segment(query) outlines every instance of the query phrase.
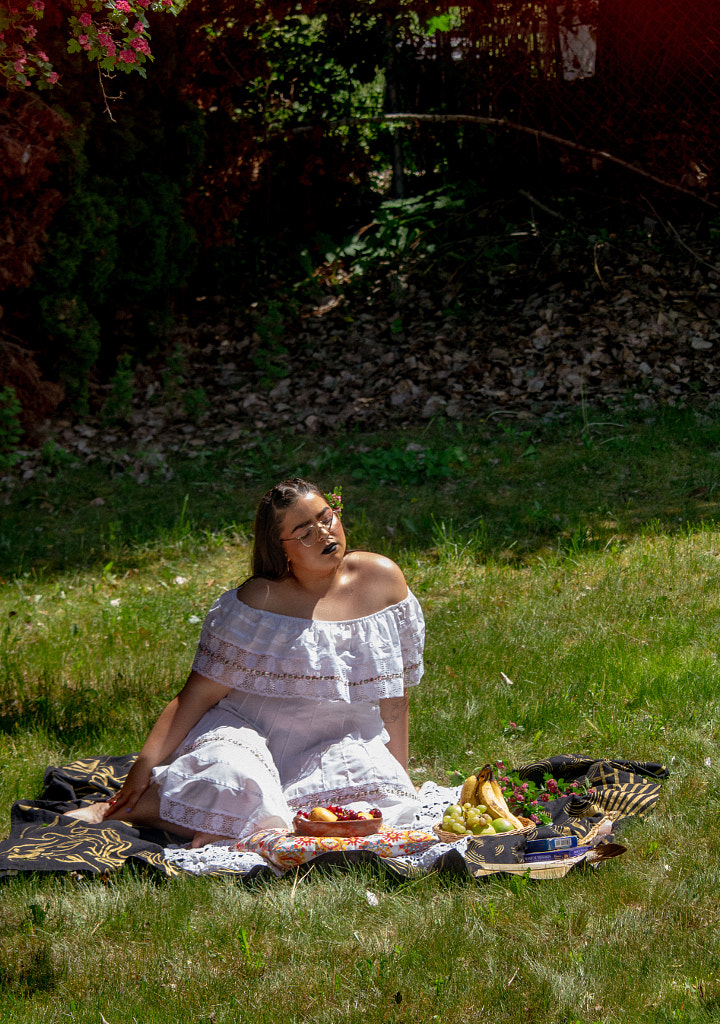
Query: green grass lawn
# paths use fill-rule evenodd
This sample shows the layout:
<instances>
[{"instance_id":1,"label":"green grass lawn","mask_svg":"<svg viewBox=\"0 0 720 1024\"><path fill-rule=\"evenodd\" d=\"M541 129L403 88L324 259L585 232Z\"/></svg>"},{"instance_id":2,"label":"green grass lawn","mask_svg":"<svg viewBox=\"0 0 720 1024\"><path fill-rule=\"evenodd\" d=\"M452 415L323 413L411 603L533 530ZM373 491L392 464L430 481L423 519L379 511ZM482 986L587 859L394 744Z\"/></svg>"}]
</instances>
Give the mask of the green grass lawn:
<instances>
[{"instance_id":1,"label":"green grass lawn","mask_svg":"<svg viewBox=\"0 0 720 1024\"><path fill-rule=\"evenodd\" d=\"M189 876L165 882L126 870L108 882L47 878L12 879L0 887L0 1021L109 1023L365 1021L387 1024L413 1021L575 1024L720 1021L718 785L720 574L720 420L686 411L626 411L553 422L486 422L462 431L447 423L379 438L277 439L261 447L177 460L172 479L139 484L100 466L69 468L6 492L0 534L0 802L5 832L12 800L37 794L46 765L78 757L134 751L162 706L185 680L202 618L213 597L246 575L252 512L260 492L281 476L300 470L328 488L342 483L351 542L385 551L400 563L426 612L426 676L411 700L411 773L417 783L502 758L508 765L563 752L661 761L671 769L654 814L624 829L625 856L554 882L433 876L405 884L369 867L252 884Z\"/></svg>"}]
</instances>

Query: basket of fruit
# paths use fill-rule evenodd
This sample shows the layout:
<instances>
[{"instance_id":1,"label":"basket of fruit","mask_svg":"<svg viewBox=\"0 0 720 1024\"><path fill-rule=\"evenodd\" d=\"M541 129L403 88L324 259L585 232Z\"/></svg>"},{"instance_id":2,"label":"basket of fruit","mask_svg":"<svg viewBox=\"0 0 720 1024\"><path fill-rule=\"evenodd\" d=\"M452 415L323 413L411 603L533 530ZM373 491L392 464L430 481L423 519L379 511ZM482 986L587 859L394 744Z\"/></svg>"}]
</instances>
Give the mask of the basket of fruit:
<instances>
[{"instance_id":1,"label":"basket of fruit","mask_svg":"<svg viewBox=\"0 0 720 1024\"><path fill-rule=\"evenodd\" d=\"M450 804L445 810L441 824L434 826L433 831L442 842L454 842L465 836L491 836L531 832L536 826L529 818L515 816L509 809L501 790L493 775L491 766L487 764L464 782L457 803Z\"/></svg>"},{"instance_id":2,"label":"basket of fruit","mask_svg":"<svg viewBox=\"0 0 720 1024\"><path fill-rule=\"evenodd\" d=\"M371 835L380 831L383 825L382 812L376 808L366 811L357 811L334 805L323 807L315 807L309 813L298 812L293 821L293 828L296 835L315 837L327 837L348 838Z\"/></svg>"}]
</instances>

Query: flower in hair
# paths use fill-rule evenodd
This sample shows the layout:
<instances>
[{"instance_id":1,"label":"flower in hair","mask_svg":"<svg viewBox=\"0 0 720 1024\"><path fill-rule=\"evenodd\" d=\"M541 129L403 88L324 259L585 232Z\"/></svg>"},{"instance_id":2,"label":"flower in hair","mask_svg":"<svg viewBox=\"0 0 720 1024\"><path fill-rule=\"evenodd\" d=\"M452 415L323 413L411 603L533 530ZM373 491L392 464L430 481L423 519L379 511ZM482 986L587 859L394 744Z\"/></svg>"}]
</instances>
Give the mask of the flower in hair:
<instances>
[{"instance_id":1,"label":"flower in hair","mask_svg":"<svg viewBox=\"0 0 720 1024\"><path fill-rule=\"evenodd\" d=\"M342 494L342 486L338 485L333 492L326 492L324 496L329 506L340 519L343 507Z\"/></svg>"}]
</instances>

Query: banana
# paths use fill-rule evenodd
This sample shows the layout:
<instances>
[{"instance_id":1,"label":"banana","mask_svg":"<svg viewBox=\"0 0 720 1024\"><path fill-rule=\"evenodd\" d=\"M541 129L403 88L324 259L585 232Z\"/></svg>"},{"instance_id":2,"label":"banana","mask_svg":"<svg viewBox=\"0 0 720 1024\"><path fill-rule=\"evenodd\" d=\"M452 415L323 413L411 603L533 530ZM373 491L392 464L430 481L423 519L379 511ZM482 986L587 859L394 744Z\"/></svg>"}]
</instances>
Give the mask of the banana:
<instances>
[{"instance_id":1,"label":"banana","mask_svg":"<svg viewBox=\"0 0 720 1024\"><path fill-rule=\"evenodd\" d=\"M472 775L465 780L463 784L458 802L462 808L465 803L469 803L473 806L477 806L478 801L476 793L478 782L477 775Z\"/></svg>"},{"instance_id":2,"label":"banana","mask_svg":"<svg viewBox=\"0 0 720 1024\"><path fill-rule=\"evenodd\" d=\"M515 828L520 829L524 827L521 821L510 812L498 783L493 778L491 765L486 764L478 775L478 788L480 802L486 806L488 814L494 819L503 818L512 823Z\"/></svg>"}]
</instances>

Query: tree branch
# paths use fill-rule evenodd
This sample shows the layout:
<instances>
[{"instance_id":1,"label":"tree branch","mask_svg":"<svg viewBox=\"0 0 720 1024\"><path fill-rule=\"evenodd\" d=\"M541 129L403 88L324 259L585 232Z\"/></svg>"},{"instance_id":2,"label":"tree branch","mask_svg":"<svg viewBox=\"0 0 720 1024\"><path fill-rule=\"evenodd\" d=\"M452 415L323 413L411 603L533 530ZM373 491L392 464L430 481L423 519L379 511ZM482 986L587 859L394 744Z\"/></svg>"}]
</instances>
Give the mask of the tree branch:
<instances>
[{"instance_id":1,"label":"tree branch","mask_svg":"<svg viewBox=\"0 0 720 1024\"><path fill-rule=\"evenodd\" d=\"M383 124L467 123L507 129L548 141L574 151L583 153L613 164L663 187L691 197L697 201L714 209L718 209L718 204L688 189L659 177L605 151L592 148L540 129L499 118L485 117L477 115L449 114L392 113L368 117L346 118L324 123L325 128L345 127L367 123ZM314 130L315 126L303 126L290 130L289 134L302 134Z\"/></svg>"}]
</instances>

